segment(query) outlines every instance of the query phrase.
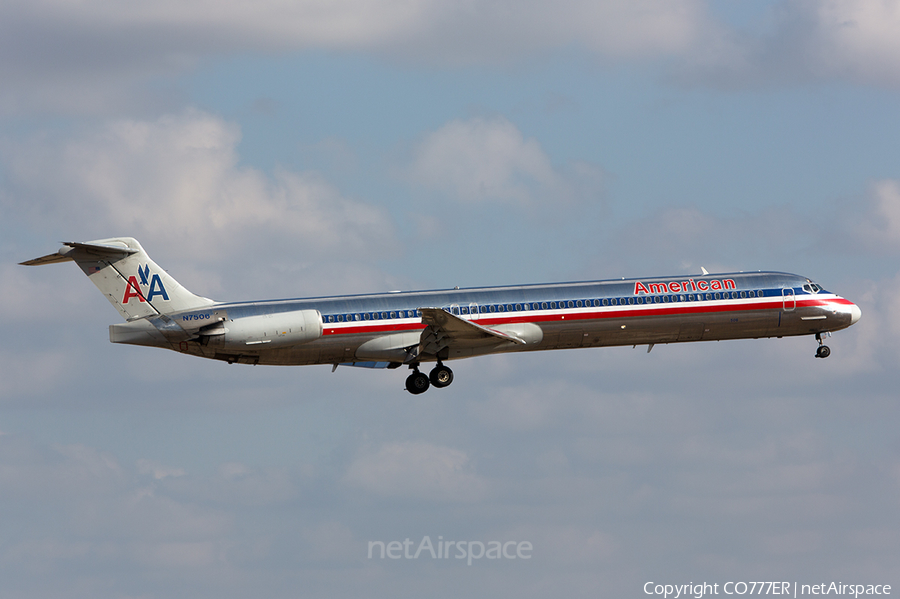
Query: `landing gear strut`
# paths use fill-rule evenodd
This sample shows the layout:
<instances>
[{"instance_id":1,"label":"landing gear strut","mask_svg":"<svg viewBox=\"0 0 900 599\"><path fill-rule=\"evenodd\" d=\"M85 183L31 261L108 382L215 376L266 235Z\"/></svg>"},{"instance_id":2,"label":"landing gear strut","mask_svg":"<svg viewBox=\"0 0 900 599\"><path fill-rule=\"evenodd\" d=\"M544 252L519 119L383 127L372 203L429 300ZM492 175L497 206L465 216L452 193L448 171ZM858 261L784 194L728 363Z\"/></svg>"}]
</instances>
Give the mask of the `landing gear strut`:
<instances>
[{"instance_id":1,"label":"landing gear strut","mask_svg":"<svg viewBox=\"0 0 900 599\"><path fill-rule=\"evenodd\" d=\"M431 385L437 388L442 388L451 384L453 380L453 371L440 362L431 370L428 376L418 370L419 364L414 364L410 367L415 371L406 378L406 389L411 393L416 395L426 392Z\"/></svg>"},{"instance_id":2,"label":"landing gear strut","mask_svg":"<svg viewBox=\"0 0 900 599\"><path fill-rule=\"evenodd\" d=\"M830 355L831 351L829 347L824 344L821 333L816 333L815 337L818 342L819 346L817 349L815 356L817 358L826 358Z\"/></svg>"}]
</instances>

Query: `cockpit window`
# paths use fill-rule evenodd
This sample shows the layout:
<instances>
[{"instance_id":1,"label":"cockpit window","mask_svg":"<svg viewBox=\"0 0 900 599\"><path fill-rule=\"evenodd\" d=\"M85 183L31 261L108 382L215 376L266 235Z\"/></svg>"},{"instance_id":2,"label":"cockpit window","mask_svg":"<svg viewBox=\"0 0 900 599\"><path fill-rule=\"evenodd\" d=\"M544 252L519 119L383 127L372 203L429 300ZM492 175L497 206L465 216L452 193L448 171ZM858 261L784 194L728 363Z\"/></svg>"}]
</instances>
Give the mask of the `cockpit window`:
<instances>
[{"instance_id":1,"label":"cockpit window","mask_svg":"<svg viewBox=\"0 0 900 599\"><path fill-rule=\"evenodd\" d=\"M823 289L817 284L812 282L808 282L802 286L802 289L808 293L812 293L813 294L818 293Z\"/></svg>"}]
</instances>

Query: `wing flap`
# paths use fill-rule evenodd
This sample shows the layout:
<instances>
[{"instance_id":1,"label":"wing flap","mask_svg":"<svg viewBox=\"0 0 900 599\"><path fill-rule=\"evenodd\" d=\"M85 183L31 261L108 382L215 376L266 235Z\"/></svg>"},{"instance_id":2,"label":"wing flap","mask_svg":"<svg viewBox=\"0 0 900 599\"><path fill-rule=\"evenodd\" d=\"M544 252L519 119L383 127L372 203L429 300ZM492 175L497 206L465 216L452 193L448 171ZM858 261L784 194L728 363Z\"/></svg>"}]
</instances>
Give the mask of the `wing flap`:
<instances>
[{"instance_id":1,"label":"wing flap","mask_svg":"<svg viewBox=\"0 0 900 599\"><path fill-rule=\"evenodd\" d=\"M432 326L445 338L454 341L473 340L481 340L493 338L521 345L527 344L525 340L512 334L480 325L450 313L440 308L420 308L423 323Z\"/></svg>"}]
</instances>

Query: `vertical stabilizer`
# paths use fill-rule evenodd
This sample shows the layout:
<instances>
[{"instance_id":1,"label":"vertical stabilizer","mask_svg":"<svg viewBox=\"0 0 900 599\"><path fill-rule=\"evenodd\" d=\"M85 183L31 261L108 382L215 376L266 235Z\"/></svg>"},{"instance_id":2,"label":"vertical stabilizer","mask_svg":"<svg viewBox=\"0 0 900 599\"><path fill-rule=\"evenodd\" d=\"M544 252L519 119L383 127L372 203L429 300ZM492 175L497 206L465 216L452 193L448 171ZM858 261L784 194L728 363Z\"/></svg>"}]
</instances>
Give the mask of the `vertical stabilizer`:
<instances>
[{"instance_id":1,"label":"vertical stabilizer","mask_svg":"<svg viewBox=\"0 0 900 599\"><path fill-rule=\"evenodd\" d=\"M57 253L21 263L25 265L40 265L73 260L126 320L130 320L196 308L214 304L212 300L195 295L186 289L150 259L136 239L121 237L79 243L66 241Z\"/></svg>"}]
</instances>

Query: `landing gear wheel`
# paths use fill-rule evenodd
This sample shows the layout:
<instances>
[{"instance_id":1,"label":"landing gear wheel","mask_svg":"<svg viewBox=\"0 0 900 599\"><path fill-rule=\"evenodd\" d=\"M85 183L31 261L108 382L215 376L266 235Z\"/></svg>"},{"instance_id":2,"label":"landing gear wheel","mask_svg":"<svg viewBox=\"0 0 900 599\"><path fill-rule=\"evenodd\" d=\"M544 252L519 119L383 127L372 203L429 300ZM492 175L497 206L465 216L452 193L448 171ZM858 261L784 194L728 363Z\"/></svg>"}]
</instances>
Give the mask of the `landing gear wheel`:
<instances>
[{"instance_id":1,"label":"landing gear wheel","mask_svg":"<svg viewBox=\"0 0 900 599\"><path fill-rule=\"evenodd\" d=\"M432 369L429 376L431 384L438 388L442 388L451 384L453 380L453 373L451 369L441 364L440 364L433 369Z\"/></svg>"},{"instance_id":2,"label":"landing gear wheel","mask_svg":"<svg viewBox=\"0 0 900 599\"><path fill-rule=\"evenodd\" d=\"M406 380L406 389L411 393L415 395L421 394L428 390L430 384L428 376L418 371L414 371Z\"/></svg>"},{"instance_id":3,"label":"landing gear wheel","mask_svg":"<svg viewBox=\"0 0 900 599\"><path fill-rule=\"evenodd\" d=\"M819 345L815 355L816 358L826 358L830 355L831 351L829 347L824 344L821 333L816 333L815 337Z\"/></svg>"}]
</instances>

